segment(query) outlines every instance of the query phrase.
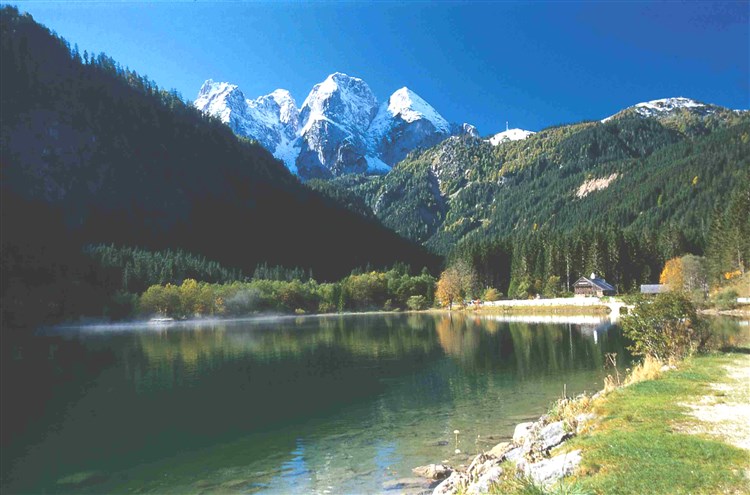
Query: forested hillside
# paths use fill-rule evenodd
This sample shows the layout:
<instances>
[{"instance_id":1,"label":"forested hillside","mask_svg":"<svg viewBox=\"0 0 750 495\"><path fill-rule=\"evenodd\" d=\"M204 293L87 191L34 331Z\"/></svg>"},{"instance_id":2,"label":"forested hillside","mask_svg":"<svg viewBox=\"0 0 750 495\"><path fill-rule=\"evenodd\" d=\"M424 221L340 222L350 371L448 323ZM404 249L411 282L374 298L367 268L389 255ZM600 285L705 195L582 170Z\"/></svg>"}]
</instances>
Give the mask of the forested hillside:
<instances>
[{"instance_id":1,"label":"forested hillside","mask_svg":"<svg viewBox=\"0 0 750 495\"><path fill-rule=\"evenodd\" d=\"M3 169L2 196L3 218L3 296L12 280L24 286L66 284L64 275L46 265L55 264L84 280L96 269L77 254L86 243L110 243L154 249L179 248L249 273L260 263L311 268L321 280L343 277L357 266L389 266L398 261L434 269L440 260L416 244L405 240L373 220L351 212L300 184L277 159L257 144L237 138L227 127L183 102L179 95L158 88L154 83L101 54L83 53L12 7L4 7L0 27L2 67L2 129L0 147ZM38 281L28 275L37 270Z\"/></svg>"},{"instance_id":2,"label":"forested hillside","mask_svg":"<svg viewBox=\"0 0 750 495\"><path fill-rule=\"evenodd\" d=\"M595 271L606 276L624 290L633 290L641 283L656 281L666 259L686 253L704 254L717 248L709 246L715 238L750 238L749 207L742 195L750 183L750 114L707 105L700 110L682 109L648 118L628 110L602 122L588 122L550 128L524 139L494 146L481 139L453 137L430 149L413 153L384 177L339 177L322 192L344 188L358 194L384 224L442 254L473 257L486 284L500 287L514 295L519 287L537 286L532 293L541 293L551 277L557 277L556 290L565 290L578 276ZM747 265L749 242L742 242L732 266ZM735 221L722 223L723 232L718 233L718 220L733 210Z\"/></svg>"}]
</instances>

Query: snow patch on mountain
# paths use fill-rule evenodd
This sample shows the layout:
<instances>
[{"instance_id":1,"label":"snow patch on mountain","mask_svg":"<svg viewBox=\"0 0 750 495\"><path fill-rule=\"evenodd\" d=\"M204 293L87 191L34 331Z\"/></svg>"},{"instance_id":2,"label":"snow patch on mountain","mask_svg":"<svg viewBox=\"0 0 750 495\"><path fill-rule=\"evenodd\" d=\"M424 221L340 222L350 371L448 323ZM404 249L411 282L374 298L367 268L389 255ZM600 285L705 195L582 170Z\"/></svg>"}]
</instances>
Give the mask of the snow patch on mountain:
<instances>
[{"instance_id":1,"label":"snow patch on mountain","mask_svg":"<svg viewBox=\"0 0 750 495\"><path fill-rule=\"evenodd\" d=\"M523 140L536 133L535 132L521 129L519 128L514 128L498 133L491 137L488 141L494 146L498 145L505 142Z\"/></svg>"},{"instance_id":2,"label":"snow patch on mountain","mask_svg":"<svg viewBox=\"0 0 750 495\"><path fill-rule=\"evenodd\" d=\"M391 170L391 166L388 165L377 157L370 156L365 156L368 166L368 170L375 172L387 173Z\"/></svg>"},{"instance_id":3,"label":"snow patch on mountain","mask_svg":"<svg viewBox=\"0 0 750 495\"><path fill-rule=\"evenodd\" d=\"M282 89L277 89L267 96L271 97L279 106L280 110L279 115L281 123L291 125L296 129L299 118L299 110L297 109L295 101L288 90Z\"/></svg>"},{"instance_id":4,"label":"snow patch on mountain","mask_svg":"<svg viewBox=\"0 0 750 495\"><path fill-rule=\"evenodd\" d=\"M298 139L282 139L278 144L275 150L272 152L274 157L282 161L291 172L298 175L298 168L297 170L296 160L300 152L300 145Z\"/></svg>"},{"instance_id":5,"label":"snow patch on mountain","mask_svg":"<svg viewBox=\"0 0 750 495\"><path fill-rule=\"evenodd\" d=\"M677 110L686 108L691 109L702 109L710 113L710 109L708 105L702 103L692 99L683 97L671 97L638 103L600 121L605 123L626 111L632 111L637 115L644 117L653 117L668 114Z\"/></svg>"}]
</instances>

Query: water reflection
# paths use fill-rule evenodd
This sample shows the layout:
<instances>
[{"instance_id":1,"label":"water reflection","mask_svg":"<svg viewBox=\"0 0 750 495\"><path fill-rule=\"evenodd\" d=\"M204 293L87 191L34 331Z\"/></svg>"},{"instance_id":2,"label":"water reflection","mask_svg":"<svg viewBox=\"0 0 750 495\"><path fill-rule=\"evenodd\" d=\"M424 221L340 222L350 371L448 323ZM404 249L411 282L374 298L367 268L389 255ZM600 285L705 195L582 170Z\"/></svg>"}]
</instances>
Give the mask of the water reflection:
<instances>
[{"instance_id":1,"label":"water reflection","mask_svg":"<svg viewBox=\"0 0 750 495\"><path fill-rule=\"evenodd\" d=\"M379 491L384 480L407 476L412 466L453 456L453 429L461 429L461 450L471 453L512 433L514 423L541 413L566 385L569 391L594 390L601 381L604 353L616 351L626 365L625 344L617 327L601 321L533 323L458 315L406 314L221 322L103 332L90 330L39 337L15 349L16 359L3 361L3 382L5 406L3 449L3 486L13 491L123 492L133 490L164 493L207 492L348 492ZM97 473L79 484L64 482L79 473ZM26 376L25 387L9 385L8 376Z\"/></svg>"}]
</instances>

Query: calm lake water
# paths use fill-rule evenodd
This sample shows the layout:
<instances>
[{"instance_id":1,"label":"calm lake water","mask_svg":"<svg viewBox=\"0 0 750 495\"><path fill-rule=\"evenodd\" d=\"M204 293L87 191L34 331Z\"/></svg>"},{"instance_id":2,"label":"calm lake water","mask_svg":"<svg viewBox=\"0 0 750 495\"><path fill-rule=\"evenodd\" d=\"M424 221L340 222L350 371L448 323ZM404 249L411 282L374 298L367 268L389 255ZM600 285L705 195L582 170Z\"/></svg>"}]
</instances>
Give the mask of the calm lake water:
<instances>
[{"instance_id":1,"label":"calm lake water","mask_svg":"<svg viewBox=\"0 0 750 495\"><path fill-rule=\"evenodd\" d=\"M381 493L390 481L411 476L412 466L444 461L456 463L511 436L515 423L539 417L566 386L569 394L598 390L603 382L604 353L615 352L624 367L628 359L618 326L593 318L541 323L439 314L390 314L268 319L233 322L68 329L37 336L3 351L3 384L2 492L7 493ZM458 447L463 453L456 456L454 430L459 429Z\"/></svg>"}]
</instances>

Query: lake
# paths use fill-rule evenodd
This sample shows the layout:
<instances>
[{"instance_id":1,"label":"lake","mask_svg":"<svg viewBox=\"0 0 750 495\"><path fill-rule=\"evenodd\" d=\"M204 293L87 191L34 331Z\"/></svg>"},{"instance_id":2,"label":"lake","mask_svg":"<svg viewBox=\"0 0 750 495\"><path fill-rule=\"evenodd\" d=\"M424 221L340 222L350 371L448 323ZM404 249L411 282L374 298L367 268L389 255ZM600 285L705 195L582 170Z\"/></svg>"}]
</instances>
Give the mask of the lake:
<instances>
[{"instance_id":1,"label":"lake","mask_svg":"<svg viewBox=\"0 0 750 495\"><path fill-rule=\"evenodd\" d=\"M596 317L572 317L534 323L533 319L429 313L269 318L241 321L130 325L57 329L4 348L3 371L3 493L381 493L395 480L411 476L413 466L434 462L464 463L469 456L509 438L516 423L538 418L565 389L569 395L602 388L606 353L616 353L622 368L629 360L618 326Z\"/></svg>"}]
</instances>

